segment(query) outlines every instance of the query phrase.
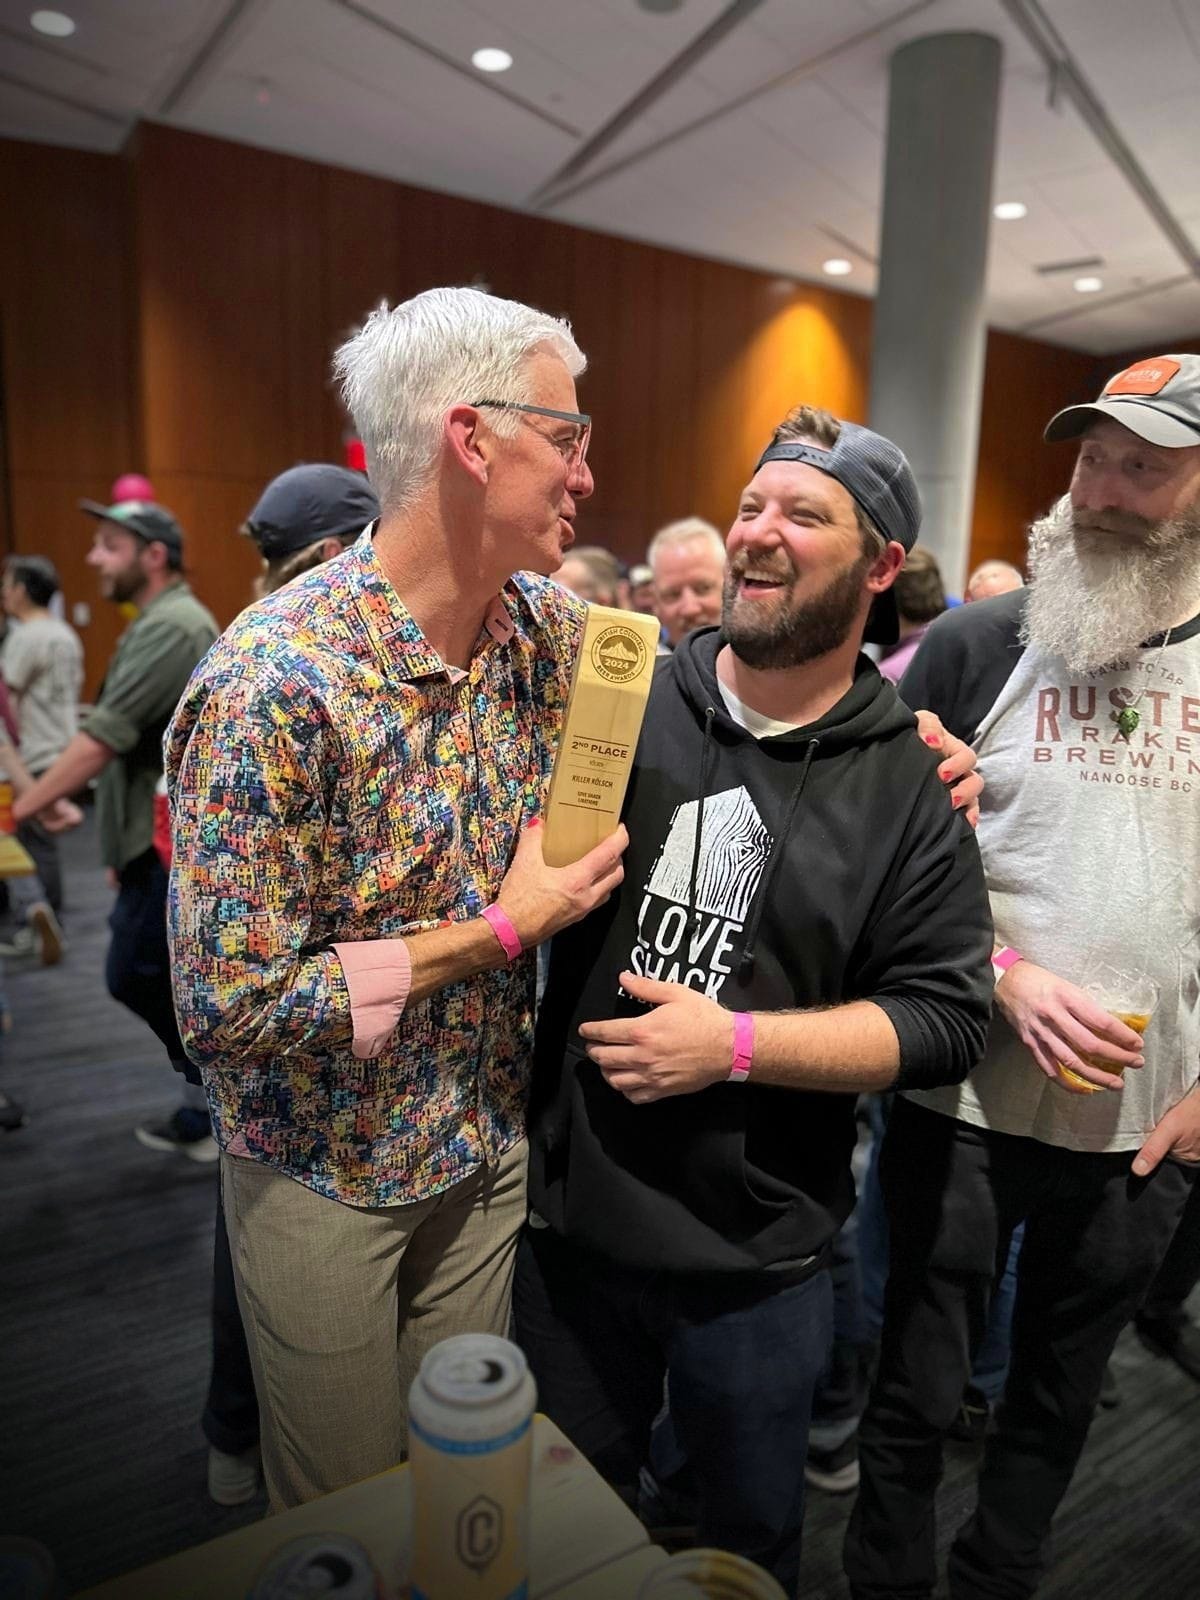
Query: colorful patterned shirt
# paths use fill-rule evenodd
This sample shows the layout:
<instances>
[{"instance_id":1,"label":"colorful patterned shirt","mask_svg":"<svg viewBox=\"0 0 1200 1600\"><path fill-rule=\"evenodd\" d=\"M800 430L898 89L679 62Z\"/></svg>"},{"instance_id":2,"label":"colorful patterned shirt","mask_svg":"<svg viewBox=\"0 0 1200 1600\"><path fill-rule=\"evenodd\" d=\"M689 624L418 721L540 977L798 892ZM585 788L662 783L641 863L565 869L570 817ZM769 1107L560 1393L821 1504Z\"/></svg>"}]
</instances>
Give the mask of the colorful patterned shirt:
<instances>
[{"instance_id":1,"label":"colorful patterned shirt","mask_svg":"<svg viewBox=\"0 0 1200 1600\"><path fill-rule=\"evenodd\" d=\"M523 824L542 811L584 614L582 603L550 581L520 573L504 585L465 671L447 666L435 652L379 567L369 529L351 549L246 610L224 634L192 679L167 734L166 765L173 815L173 865L168 909L176 1006L187 1053L202 1069L221 1146L269 1164L326 1196L366 1207L410 1202L438 1193L523 1138L532 1026L533 956L458 982L400 1010L407 989L396 960L401 936L476 917L497 895ZM351 967L394 973L397 1025L366 1046L346 976Z\"/></svg>"}]
</instances>

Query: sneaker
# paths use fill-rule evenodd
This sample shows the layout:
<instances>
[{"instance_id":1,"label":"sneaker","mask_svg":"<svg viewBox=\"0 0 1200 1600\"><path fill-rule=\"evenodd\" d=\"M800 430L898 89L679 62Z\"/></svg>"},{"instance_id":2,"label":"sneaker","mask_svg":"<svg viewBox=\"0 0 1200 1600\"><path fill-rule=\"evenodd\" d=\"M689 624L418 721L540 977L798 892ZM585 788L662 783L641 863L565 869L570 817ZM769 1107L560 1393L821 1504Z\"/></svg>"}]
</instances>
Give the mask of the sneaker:
<instances>
[{"instance_id":1,"label":"sneaker","mask_svg":"<svg viewBox=\"0 0 1200 1600\"><path fill-rule=\"evenodd\" d=\"M24 1124L25 1118L23 1107L5 1094L0 1091L0 1129L7 1131L13 1131L19 1128Z\"/></svg>"},{"instance_id":2,"label":"sneaker","mask_svg":"<svg viewBox=\"0 0 1200 1600\"><path fill-rule=\"evenodd\" d=\"M0 957L18 959L32 956L37 953L37 939L33 929L24 925L13 930L9 939L0 943Z\"/></svg>"},{"instance_id":3,"label":"sneaker","mask_svg":"<svg viewBox=\"0 0 1200 1600\"><path fill-rule=\"evenodd\" d=\"M985 1395L971 1384L964 1391L957 1414L947 1431L947 1437L958 1442L977 1444L983 1440L991 1414L991 1406Z\"/></svg>"},{"instance_id":4,"label":"sneaker","mask_svg":"<svg viewBox=\"0 0 1200 1600\"><path fill-rule=\"evenodd\" d=\"M817 1450L810 1443L804 1472L806 1483L828 1494L847 1494L857 1489L860 1479L856 1434L852 1434L839 1445L828 1451Z\"/></svg>"},{"instance_id":5,"label":"sneaker","mask_svg":"<svg viewBox=\"0 0 1200 1600\"><path fill-rule=\"evenodd\" d=\"M65 945L63 930L53 909L47 901L38 901L29 906L27 913L27 921L38 946L42 965L48 966L57 964L61 960Z\"/></svg>"},{"instance_id":6,"label":"sneaker","mask_svg":"<svg viewBox=\"0 0 1200 1600\"><path fill-rule=\"evenodd\" d=\"M1145 1347L1155 1354L1173 1360L1185 1374L1200 1383L1200 1327L1181 1310L1164 1314L1141 1311L1135 1318L1135 1327L1139 1338Z\"/></svg>"},{"instance_id":7,"label":"sneaker","mask_svg":"<svg viewBox=\"0 0 1200 1600\"><path fill-rule=\"evenodd\" d=\"M209 1497L220 1506L234 1506L244 1504L253 1499L258 1492L260 1481L260 1454L257 1446L241 1453L227 1453L210 1446L208 1455L207 1484Z\"/></svg>"},{"instance_id":8,"label":"sneaker","mask_svg":"<svg viewBox=\"0 0 1200 1600\"><path fill-rule=\"evenodd\" d=\"M198 1163L210 1163L218 1160L219 1148L211 1133L208 1113L181 1106L166 1121L139 1125L135 1130L135 1138L145 1147L159 1151L175 1151Z\"/></svg>"}]
</instances>

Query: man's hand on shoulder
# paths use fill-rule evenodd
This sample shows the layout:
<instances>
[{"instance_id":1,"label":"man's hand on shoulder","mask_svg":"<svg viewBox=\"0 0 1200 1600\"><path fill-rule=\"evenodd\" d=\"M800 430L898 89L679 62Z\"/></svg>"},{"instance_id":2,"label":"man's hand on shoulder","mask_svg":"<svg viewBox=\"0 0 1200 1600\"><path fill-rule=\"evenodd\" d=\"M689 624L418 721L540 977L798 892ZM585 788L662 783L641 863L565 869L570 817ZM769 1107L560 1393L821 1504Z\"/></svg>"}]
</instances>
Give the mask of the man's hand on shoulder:
<instances>
[{"instance_id":1,"label":"man's hand on shoulder","mask_svg":"<svg viewBox=\"0 0 1200 1600\"><path fill-rule=\"evenodd\" d=\"M621 987L634 998L653 1005L654 1009L642 1017L584 1023L579 1028L590 1058L597 1063L609 1084L636 1105L696 1091L728 1078L733 1057L734 1014L688 986L639 977L628 971L621 973Z\"/></svg>"},{"instance_id":2,"label":"man's hand on shoulder","mask_svg":"<svg viewBox=\"0 0 1200 1600\"><path fill-rule=\"evenodd\" d=\"M1138 1069L1144 1064L1141 1037L1098 1004L1084 990L1024 958L1010 966L998 980L995 991L996 1004L1044 1074L1066 1092L1078 1094L1091 1093L1063 1077L1059 1068L1065 1067L1098 1088L1121 1090L1122 1078L1083 1057L1096 1058L1115 1067Z\"/></svg>"},{"instance_id":3,"label":"man's hand on shoulder","mask_svg":"<svg viewBox=\"0 0 1200 1600\"><path fill-rule=\"evenodd\" d=\"M954 808L964 810L968 822L973 828L979 820L979 801L985 783L977 770L977 754L970 745L948 732L935 714L927 710L917 710L916 714L918 735L940 758L938 774L942 782L949 786L951 803Z\"/></svg>"}]
</instances>

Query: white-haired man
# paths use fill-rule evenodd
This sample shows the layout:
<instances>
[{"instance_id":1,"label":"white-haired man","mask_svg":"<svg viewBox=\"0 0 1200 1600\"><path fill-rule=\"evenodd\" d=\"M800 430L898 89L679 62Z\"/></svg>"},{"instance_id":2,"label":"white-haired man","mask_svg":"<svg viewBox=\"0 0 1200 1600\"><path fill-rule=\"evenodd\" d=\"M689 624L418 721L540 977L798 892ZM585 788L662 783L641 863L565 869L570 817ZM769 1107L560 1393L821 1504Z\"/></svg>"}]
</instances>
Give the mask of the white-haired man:
<instances>
[{"instance_id":1,"label":"white-haired man","mask_svg":"<svg viewBox=\"0 0 1200 1600\"><path fill-rule=\"evenodd\" d=\"M963 599L968 603L1001 595L1023 587L1025 581L1020 569L1005 560L993 559L982 563L970 574Z\"/></svg>"},{"instance_id":2,"label":"white-haired man","mask_svg":"<svg viewBox=\"0 0 1200 1600\"><path fill-rule=\"evenodd\" d=\"M1068 494L1030 532L1031 587L954 611L934 623L900 687L906 701L934 707L950 729L974 740L988 775L979 832L998 943L994 1020L985 1057L963 1086L898 1097L883 1148L880 1176L893 1227L880 1368L860 1434L861 1494L846 1537L846 1568L855 1600L931 1596L935 1583L934 1499L941 1466L941 1436L956 1415L995 1273L1003 1267L1014 1226L1024 1220L1008 1378L980 1475L978 1507L950 1550L949 1587L954 1600L1022 1600L1039 1582L1050 1525L1082 1450L1113 1344L1151 1285L1191 1191L1200 1154L1200 878L1200 825L1200 356L1179 354L1142 361L1112 377L1096 403L1070 407L1050 420L1046 439L1081 441ZM1137 990L1157 985L1157 1006Z\"/></svg>"},{"instance_id":3,"label":"white-haired man","mask_svg":"<svg viewBox=\"0 0 1200 1600\"><path fill-rule=\"evenodd\" d=\"M234 1265L261 1408L264 1473L273 1507L292 1505L393 1465L404 1453L407 1387L426 1348L456 1331L507 1331L515 1241L524 1210L525 1122L534 946L605 900L622 875L623 829L570 869L545 867L537 828L585 608L548 578L572 542L577 503L591 494L587 416L578 411L574 380L585 364L566 323L467 289L430 291L392 310L382 306L338 352L335 366L367 455L382 514L351 549L260 602L234 622L189 687L167 737L174 838L170 919L177 1004L187 1051L202 1068L213 1109Z\"/></svg>"},{"instance_id":4,"label":"white-haired man","mask_svg":"<svg viewBox=\"0 0 1200 1600\"><path fill-rule=\"evenodd\" d=\"M689 517L667 525L656 533L647 550L647 562L652 569L654 585L654 610L665 632L665 644L672 650L695 627L716 625L721 618L725 562L725 543L716 528L699 517Z\"/></svg>"}]
</instances>

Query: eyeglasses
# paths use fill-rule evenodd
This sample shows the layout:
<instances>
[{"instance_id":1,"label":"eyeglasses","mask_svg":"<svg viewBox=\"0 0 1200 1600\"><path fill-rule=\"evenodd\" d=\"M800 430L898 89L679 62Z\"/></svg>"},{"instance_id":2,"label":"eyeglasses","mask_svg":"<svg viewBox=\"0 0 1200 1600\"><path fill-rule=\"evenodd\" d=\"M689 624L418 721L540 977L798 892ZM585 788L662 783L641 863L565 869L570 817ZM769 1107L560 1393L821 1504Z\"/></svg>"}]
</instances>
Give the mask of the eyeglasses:
<instances>
[{"instance_id":1,"label":"eyeglasses","mask_svg":"<svg viewBox=\"0 0 1200 1600\"><path fill-rule=\"evenodd\" d=\"M576 431L569 437L557 438L549 434L541 435L557 449L571 472L577 471L584 464L590 440L591 424L590 415L513 402L489 400L484 399L471 403L477 408L495 408L548 417L557 420L574 424Z\"/></svg>"}]
</instances>

